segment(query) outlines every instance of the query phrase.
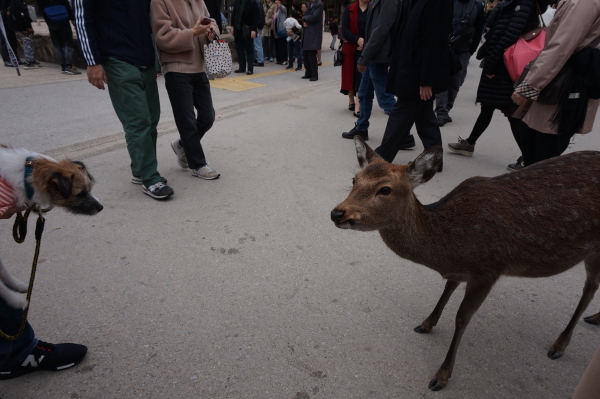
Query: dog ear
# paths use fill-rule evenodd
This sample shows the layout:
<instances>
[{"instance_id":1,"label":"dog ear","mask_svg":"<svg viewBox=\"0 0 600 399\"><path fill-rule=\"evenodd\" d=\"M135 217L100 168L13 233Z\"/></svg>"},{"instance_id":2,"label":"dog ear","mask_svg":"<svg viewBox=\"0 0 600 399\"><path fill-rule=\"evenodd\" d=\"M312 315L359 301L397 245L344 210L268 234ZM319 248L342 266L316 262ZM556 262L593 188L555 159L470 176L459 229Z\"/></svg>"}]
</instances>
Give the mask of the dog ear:
<instances>
[{"instance_id":1,"label":"dog ear","mask_svg":"<svg viewBox=\"0 0 600 399\"><path fill-rule=\"evenodd\" d=\"M52 178L51 181L58 191L64 198L68 198L71 194L72 186L72 180L60 173L55 173Z\"/></svg>"}]
</instances>

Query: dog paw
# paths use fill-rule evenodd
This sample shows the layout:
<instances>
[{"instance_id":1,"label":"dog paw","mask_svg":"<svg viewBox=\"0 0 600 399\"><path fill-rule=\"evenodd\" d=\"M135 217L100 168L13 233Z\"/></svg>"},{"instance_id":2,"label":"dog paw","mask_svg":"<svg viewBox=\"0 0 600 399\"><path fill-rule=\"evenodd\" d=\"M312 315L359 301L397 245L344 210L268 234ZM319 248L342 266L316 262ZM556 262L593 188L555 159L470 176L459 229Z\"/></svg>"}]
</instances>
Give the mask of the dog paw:
<instances>
[{"instance_id":1,"label":"dog paw","mask_svg":"<svg viewBox=\"0 0 600 399\"><path fill-rule=\"evenodd\" d=\"M28 285L23 283L19 281L14 288L15 291L19 293L27 293L28 291Z\"/></svg>"},{"instance_id":2,"label":"dog paw","mask_svg":"<svg viewBox=\"0 0 600 399\"><path fill-rule=\"evenodd\" d=\"M23 309L27 306L28 302L26 298L26 294L20 293L12 293L7 297L9 298L5 298L5 299L9 306L18 309L20 308Z\"/></svg>"}]
</instances>

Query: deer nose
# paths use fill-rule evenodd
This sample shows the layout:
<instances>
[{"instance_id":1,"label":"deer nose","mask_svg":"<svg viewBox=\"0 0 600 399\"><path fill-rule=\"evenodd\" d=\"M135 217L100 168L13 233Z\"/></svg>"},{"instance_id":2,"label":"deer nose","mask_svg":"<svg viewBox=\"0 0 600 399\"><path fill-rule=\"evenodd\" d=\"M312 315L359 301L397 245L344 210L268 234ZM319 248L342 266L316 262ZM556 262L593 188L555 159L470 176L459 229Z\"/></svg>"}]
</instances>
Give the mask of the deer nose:
<instances>
[{"instance_id":1,"label":"deer nose","mask_svg":"<svg viewBox=\"0 0 600 399\"><path fill-rule=\"evenodd\" d=\"M344 216L345 212L346 211L341 210L337 210L335 209L331 211L331 220L336 223L342 222L341 221Z\"/></svg>"}]
</instances>

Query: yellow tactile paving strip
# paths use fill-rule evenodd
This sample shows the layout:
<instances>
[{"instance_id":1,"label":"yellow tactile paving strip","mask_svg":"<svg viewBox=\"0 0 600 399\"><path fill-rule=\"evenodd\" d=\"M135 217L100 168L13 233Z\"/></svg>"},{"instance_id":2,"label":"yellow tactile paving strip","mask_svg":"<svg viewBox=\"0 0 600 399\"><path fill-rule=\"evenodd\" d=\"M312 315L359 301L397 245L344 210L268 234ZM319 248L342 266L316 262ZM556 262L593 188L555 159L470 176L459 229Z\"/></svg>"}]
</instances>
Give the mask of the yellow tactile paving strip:
<instances>
[{"instance_id":1,"label":"yellow tactile paving strip","mask_svg":"<svg viewBox=\"0 0 600 399\"><path fill-rule=\"evenodd\" d=\"M252 75L246 75L216 79L215 79L210 82L211 88L217 88L230 91L237 92L253 89L266 86L267 85L248 81L254 79L287 73L294 72L294 68L290 70L282 69L260 73L256 73ZM327 62L322 65L323 66L333 65L333 62Z\"/></svg>"}]
</instances>

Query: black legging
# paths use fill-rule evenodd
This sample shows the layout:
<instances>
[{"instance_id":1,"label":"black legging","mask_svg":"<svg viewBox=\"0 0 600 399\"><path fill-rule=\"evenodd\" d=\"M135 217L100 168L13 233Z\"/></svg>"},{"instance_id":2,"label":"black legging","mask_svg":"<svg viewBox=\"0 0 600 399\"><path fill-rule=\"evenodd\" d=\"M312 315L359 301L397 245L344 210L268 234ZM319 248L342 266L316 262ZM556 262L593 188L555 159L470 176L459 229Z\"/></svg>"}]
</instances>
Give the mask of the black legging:
<instances>
[{"instance_id":1,"label":"black legging","mask_svg":"<svg viewBox=\"0 0 600 399\"><path fill-rule=\"evenodd\" d=\"M527 126L524 122L520 122L522 135L521 141L522 145L521 150L522 150L524 165L527 166L562 154L567 149L570 140L557 134L550 134L542 133Z\"/></svg>"},{"instance_id":2,"label":"black legging","mask_svg":"<svg viewBox=\"0 0 600 399\"><path fill-rule=\"evenodd\" d=\"M481 104L481 110L479 115L470 135L466 141L473 146L490 124L493 114L496 108L492 106ZM518 145L522 152L521 143L521 131L520 120L511 117L507 117L510 124L513 135Z\"/></svg>"}]
</instances>

